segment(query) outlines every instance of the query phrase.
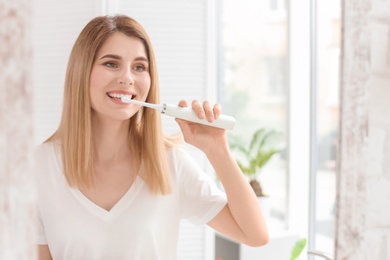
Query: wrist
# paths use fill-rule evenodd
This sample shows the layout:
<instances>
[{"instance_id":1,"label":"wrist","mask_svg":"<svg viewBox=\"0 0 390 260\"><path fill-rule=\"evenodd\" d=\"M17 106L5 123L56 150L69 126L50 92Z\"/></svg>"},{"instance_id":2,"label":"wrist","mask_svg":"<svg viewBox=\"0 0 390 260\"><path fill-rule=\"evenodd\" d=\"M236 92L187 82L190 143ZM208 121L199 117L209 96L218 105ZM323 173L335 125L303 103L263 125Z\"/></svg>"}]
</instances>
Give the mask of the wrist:
<instances>
[{"instance_id":1,"label":"wrist","mask_svg":"<svg viewBox=\"0 0 390 260\"><path fill-rule=\"evenodd\" d=\"M217 147L210 148L206 151L204 151L206 155L210 162L211 162L215 160L219 160L227 158L231 156L229 147L226 142L222 145Z\"/></svg>"}]
</instances>

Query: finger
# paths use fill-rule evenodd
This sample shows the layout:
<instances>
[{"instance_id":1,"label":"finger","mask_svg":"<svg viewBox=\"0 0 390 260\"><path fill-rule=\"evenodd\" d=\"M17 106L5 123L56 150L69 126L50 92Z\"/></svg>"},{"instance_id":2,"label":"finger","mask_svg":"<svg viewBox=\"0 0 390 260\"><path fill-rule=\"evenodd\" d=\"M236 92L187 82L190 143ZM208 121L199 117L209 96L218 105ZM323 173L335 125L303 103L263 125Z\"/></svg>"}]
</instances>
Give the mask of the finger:
<instances>
[{"instance_id":1,"label":"finger","mask_svg":"<svg viewBox=\"0 0 390 260\"><path fill-rule=\"evenodd\" d=\"M197 100L193 100L192 103L192 108L196 114L200 119L204 119L205 117L205 113L203 107L199 101Z\"/></svg>"},{"instance_id":2,"label":"finger","mask_svg":"<svg viewBox=\"0 0 390 260\"><path fill-rule=\"evenodd\" d=\"M221 110L221 105L217 103L218 104L215 104L213 109L214 115L214 119L218 119L221 114L222 108Z\"/></svg>"},{"instance_id":3,"label":"finger","mask_svg":"<svg viewBox=\"0 0 390 260\"><path fill-rule=\"evenodd\" d=\"M180 100L178 104L178 106L183 107L187 107L188 105L186 100Z\"/></svg>"},{"instance_id":4,"label":"finger","mask_svg":"<svg viewBox=\"0 0 390 260\"><path fill-rule=\"evenodd\" d=\"M181 128L182 126L185 122L184 120L177 118L175 118L175 120L178 124Z\"/></svg>"},{"instance_id":5,"label":"finger","mask_svg":"<svg viewBox=\"0 0 390 260\"><path fill-rule=\"evenodd\" d=\"M205 112L206 117L208 122L213 122L214 118L214 113L209 102L210 101L204 101L203 104L203 108Z\"/></svg>"}]
</instances>

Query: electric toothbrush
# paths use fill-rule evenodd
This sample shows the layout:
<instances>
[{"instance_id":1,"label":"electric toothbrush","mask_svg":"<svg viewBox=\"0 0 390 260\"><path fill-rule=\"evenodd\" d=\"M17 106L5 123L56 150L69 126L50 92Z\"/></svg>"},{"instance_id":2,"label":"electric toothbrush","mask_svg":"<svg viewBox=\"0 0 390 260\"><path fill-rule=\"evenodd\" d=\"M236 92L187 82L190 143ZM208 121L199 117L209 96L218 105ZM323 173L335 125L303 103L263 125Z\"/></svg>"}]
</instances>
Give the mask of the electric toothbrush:
<instances>
[{"instance_id":1,"label":"electric toothbrush","mask_svg":"<svg viewBox=\"0 0 390 260\"><path fill-rule=\"evenodd\" d=\"M235 120L233 117L225 115L220 115L218 119L215 120L211 123L206 120L208 119L199 119L195 113L191 108L168 104L153 104L136 100L131 99L127 97L121 97L121 101L125 103L130 103L150 108L155 109L159 111L163 114L169 116L201 124L224 129L231 130L235 127Z\"/></svg>"}]
</instances>

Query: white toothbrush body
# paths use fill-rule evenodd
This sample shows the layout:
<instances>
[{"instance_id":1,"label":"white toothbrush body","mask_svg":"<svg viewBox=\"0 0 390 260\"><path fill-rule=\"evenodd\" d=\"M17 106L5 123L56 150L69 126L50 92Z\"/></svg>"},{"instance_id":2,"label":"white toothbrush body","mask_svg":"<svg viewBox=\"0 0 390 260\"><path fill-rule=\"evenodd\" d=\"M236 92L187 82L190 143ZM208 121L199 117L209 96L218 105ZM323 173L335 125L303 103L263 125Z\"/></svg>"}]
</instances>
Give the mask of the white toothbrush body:
<instances>
[{"instance_id":1,"label":"white toothbrush body","mask_svg":"<svg viewBox=\"0 0 390 260\"><path fill-rule=\"evenodd\" d=\"M215 120L211 123L206 120L208 119L199 119L192 109L187 107L181 107L176 105L166 104L153 104L131 99L127 97L122 97L121 100L125 103L130 103L151 108L155 109L159 111L163 114L169 116L201 124L224 129L231 130L235 127L235 120L233 117L225 115L220 115L218 119Z\"/></svg>"}]
</instances>

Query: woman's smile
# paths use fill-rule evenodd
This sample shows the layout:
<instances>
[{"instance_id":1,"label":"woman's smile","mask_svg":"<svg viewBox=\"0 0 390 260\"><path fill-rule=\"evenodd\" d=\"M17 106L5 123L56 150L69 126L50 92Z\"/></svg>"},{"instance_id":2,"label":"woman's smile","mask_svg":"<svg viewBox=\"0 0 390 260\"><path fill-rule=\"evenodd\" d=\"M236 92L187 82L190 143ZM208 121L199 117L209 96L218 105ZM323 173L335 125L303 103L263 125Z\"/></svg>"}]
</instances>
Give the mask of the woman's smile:
<instances>
[{"instance_id":1,"label":"woman's smile","mask_svg":"<svg viewBox=\"0 0 390 260\"><path fill-rule=\"evenodd\" d=\"M110 91L112 92L107 92L106 94L112 101L113 102L117 104L126 105L127 103L122 102L121 99L122 97L126 97L130 99L134 99L136 96L135 94L127 92L128 91Z\"/></svg>"}]
</instances>

